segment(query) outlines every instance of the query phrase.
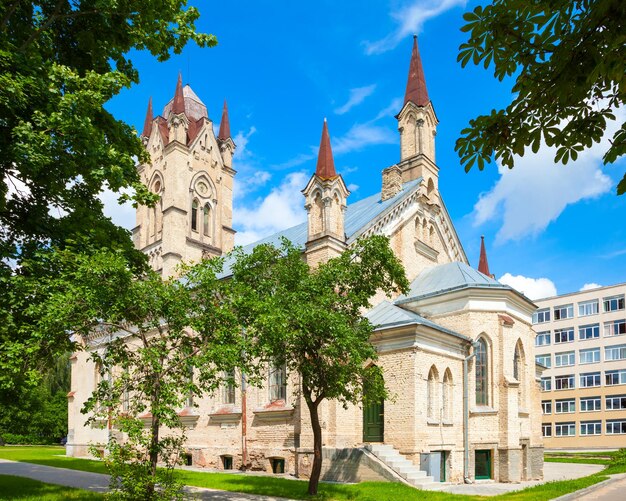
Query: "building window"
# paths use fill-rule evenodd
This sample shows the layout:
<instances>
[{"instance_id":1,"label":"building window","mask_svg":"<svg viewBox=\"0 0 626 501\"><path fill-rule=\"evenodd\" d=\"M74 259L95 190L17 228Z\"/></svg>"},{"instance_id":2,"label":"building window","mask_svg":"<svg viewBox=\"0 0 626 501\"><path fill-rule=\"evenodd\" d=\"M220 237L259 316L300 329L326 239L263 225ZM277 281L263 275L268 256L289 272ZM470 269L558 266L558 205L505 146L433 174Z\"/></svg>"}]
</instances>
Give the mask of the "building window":
<instances>
[{"instance_id":1,"label":"building window","mask_svg":"<svg viewBox=\"0 0 626 501\"><path fill-rule=\"evenodd\" d=\"M580 435L601 435L601 421L582 421L580 424Z\"/></svg>"},{"instance_id":2,"label":"building window","mask_svg":"<svg viewBox=\"0 0 626 501\"><path fill-rule=\"evenodd\" d=\"M488 358L487 345L484 339L479 339L477 348L476 349L476 365L475 369L476 391L476 405L488 405Z\"/></svg>"},{"instance_id":3,"label":"building window","mask_svg":"<svg viewBox=\"0 0 626 501\"><path fill-rule=\"evenodd\" d=\"M541 309L536 311L533 315L532 319L532 323L535 324L549 322L551 317L550 314L550 309L548 308L544 308L546 309Z\"/></svg>"},{"instance_id":4,"label":"building window","mask_svg":"<svg viewBox=\"0 0 626 501\"><path fill-rule=\"evenodd\" d=\"M234 370L223 373L222 394L222 404L235 404L236 393L235 390L235 371Z\"/></svg>"},{"instance_id":5,"label":"building window","mask_svg":"<svg viewBox=\"0 0 626 501\"><path fill-rule=\"evenodd\" d=\"M626 434L626 420L623 419L619 420L606 420L606 434Z\"/></svg>"},{"instance_id":6,"label":"building window","mask_svg":"<svg viewBox=\"0 0 626 501\"><path fill-rule=\"evenodd\" d=\"M564 399L562 400L555 400L555 414L568 413L575 413L575 399Z\"/></svg>"},{"instance_id":7,"label":"building window","mask_svg":"<svg viewBox=\"0 0 626 501\"><path fill-rule=\"evenodd\" d=\"M573 304L569 304L565 305L559 306L554 307L554 320L560 320L564 319L573 318L574 314L573 313Z\"/></svg>"},{"instance_id":8,"label":"building window","mask_svg":"<svg viewBox=\"0 0 626 501\"><path fill-rule=\"evenodd\" d=\"M600 362L600 348L593 348L591 349L579 350L579 364L587 364L596 363Z\"/></svg>"},{"instance_id":9,"label":"building window","mask_svg":"<svg viewBox=\"0 0 626 501\"><path fill-rule=\"evenodd\" d=\"M543 425L542 423L542 436L545 437L551 437L552 435L552 424L548 423L544 423Z\"/></svg>"},{"instance_id":10,"label":"building window","mask_svg":"<svg viewBox=\"0 0 626 501\"><path fill-rule=\"evenodd\" d=\"M560 343L574 342L574 328L567 328L565 329L559 329L554 331L554 340L555 344Z\"/></svg>"},{"instance_id":11,"label":"building window","mask_svg":"<svg viewBox=\"0 0 626 501\"><path fill-rule=\"evenodd\" d=\"M580 412L593 412L601 410L601 397L598 396L594 397L590 397L580 398Z\"/></svg>"},{"instance_id":12,"label":"building window","mask_svg":"<svg viewBox=\"0 0 626 501\"><path fill-rule=\"evenodd\" d=\"M270 369L269 380L270 403L279 400L286 400L286 368L284 365L281 367L273 367Z\"/></svg>"},{"instance_id":13,"label":"building window","mask_svg":"<svg viewBox=\"0 0 626 501\"><path fill-rule=\"evenodd\" d=\"M606 410L626 410L626 395L611 395L606 397Z\"/></svg>"},{"instance_id":14,"label":"building window","mask_svg":"<svg viewBox=\"0 0 626 501\"><path fill-rule=\"evenodd\" d=\"M544 415L548 415L552 413L552 401L550 400L543 400L541 404L542 406L542 412Z\"/></svg>"},{"instance_id":15,"label":"building window","mask_svg":"<svg viewBox=\"0 0 626 501\"><path fill-rule=\"evenodd\" d=\"M444 374L443 383L443 417L445 421L451 422L452 420L453 389L452 376L449 369L447 369Z\"/></svg>"},{"instance_id":16,"label":"building window","mask_svg":"<svg viewBox=\"0 0 626 501\"><path fill-rule=\"evenodd\" d=\"M601 385L601 372L594 372L592 373L586 373L580 374L580 388L591 387L596 387Z\"/></svg>"},{"instance_id":17,"label":"building window","mask_svg":"<svg viewBox=\"0 0 626 501\"><path fill-rule=\"evenodd\" d=\"M555 423L555 436L559 437L564 436L575 436L575 422L566 422L564 423Z\"/></svg>"},{"instance_id":18,"label":"building window","mask_svg":"<svg viewBox=\"0 0 626 501\"><path fill-rule=\"evenodd\" d=\"M604 336L608 337L611 336L615 336L622 335L626 334L626 319L620 319L604 323Z\"/></svg>"},{"instance_id":19,"label":"building window","mask_svg":"<svg viewBox=\"0 0 626 501\"><path fill-rule=\"evenodd\" d=\"M545 355L536 355L536 363L538 363L542 365L547 368L551 368L551 357L550 353Z\"/></svg>"},{"instance_id":20,"label":"building window","mask_svg":"<svg viewBox=\"0 0 626 501\"><path fill-rule=\"evenodd\" d=\"M283 458L270 458L270 464L272 469L272 473L277 474L281 474L285 473L285 459Z\"/></svg>"},{"instance_id":21,"label":"building window","mask_svg":"<svg viewBox=\"0 0 626 501\"><path fill-rule=\"evenodd\" d=\"M579 326L579 340L585 340L599 338L600 334L599 324L594 324L590 325Z\"/></svg>"},{"instance_id":22,"label":"building window","mask_svg":"<svg viewBox=\"0 0 626 501\"><path fill-rule=\"evenodd\" d=\"M543 332L539 332L536 337L535 340L535 346L551 345L551 335L550 331L545 331Z\"/></svg>"},{"instance_id":23,"label":"building window","mask_svg":"<svg viewBox=\"0 0 626 501\"><path fill-rule=\"evenodd\" d=\"M555 367L571 366L575 365L575 351L570 351L568 352L561 352L555 354Z\"/></svg>"},{"instance_id":24,"label":"building window","mask_svg":"<svg viewBox=\"0 0 626 501\"><path fill-rule=\"evenodd\" d=\"M191 227L192 231L198 231L198 214L199 204L197 200L193 200L191 208Z\"/></svg>"},{"instance_id":25,"label":"building window","mask_svg":"<svg viewBox=\"0 0 626 501\"><path fill-rule=\"evenodd\" d=\"M226 470L232 470L233 468L233 457L231 456L223 455L222 457L221 455L223 469Z\"/></svg>"},{"instance_id":26,"label":"building window","mask_svg":"<svg viewBox=\"0 0 626 501\"><path fill-rule=\"evenodd\" d=\"M551 391L552 389L552 382L551 377L542 377L541 380L541 391Z\"/></svg>"},{"instance_id":27,"label":"building window","mask_svg":"<svg viewBox=\"0 0 626 501\"><path fill-rule=\"evenodd\" d=\"M595 300L586 301L578 303L578 314L580 317L593 315L598 314L599 310L599 302L597 299Z\"/></svg>"},{"instance_id":28,"label":"building window","mask_svg":"<svg viewBox=\"0 0 626 501\"><path fill-rule=\"evenodd\" d=\"M438 420L438 416L439 404L437 396L438 376L436 368L433 366L430 370L428 376L427 388L427 392L428 420Z\"/></svg>"},{"instance_id":29,"label":"building window","mask_svg":"<svg viewBox=\"0 0 626 501\"><path fill-rule=\"evenodd\" d=\"M623 310L625 309L625 299L624 295L615 296L609 297L603 299L604 312L607 312Z\"/></svg>"},{"instance_id":30,"label":"building window","mask_svg":"<svg viewBox=\"0 0 626 501\"><path fill-rule=\"evenodd\" d=\"M605 371L605 384L608 386L615 385L626 384L626 369L622 369L620 370Z\"/></svg>"},{"instance_id":31,"label":"building window","mask_svg":"<svg viewBox=\"0 0 626 501\"><path fill-rule=\"evenodd\" d=\"M618 346L605 347L605 361L609 361L622 360L626 359L626 345L616 345Z\"/></svg>"},{"instance_id":32,"label":"building window","mask_svg":"<svg viewBox=\"0 0 626 501\"><path fill-rule=\"evenodd\" d=\"M203 209L203 234L206 236L210 236L210 207L207 203Z\"/></svg>"},{"instance_id":33,"label":"building window","mask_svg":"<svg viewBox=\"0 0 626 501\"><path fill-rule=\"evenodd\" d=\"M564 375L562 376L555 376L555 390L575 389L575 382L574 375Z\"/></svg>"},{"instance_id":34,"label":"building window","mask_svg":"<svg viewBox=\"0 0 626 501\"><path fill-rule=\"evenodd\" d=\"M520 358L519 347L520 346L516 345L514 353L513 370L513 378L519 381L520 379L520 372L521 374L520 365Z\"/></svg>"}]
</instances>

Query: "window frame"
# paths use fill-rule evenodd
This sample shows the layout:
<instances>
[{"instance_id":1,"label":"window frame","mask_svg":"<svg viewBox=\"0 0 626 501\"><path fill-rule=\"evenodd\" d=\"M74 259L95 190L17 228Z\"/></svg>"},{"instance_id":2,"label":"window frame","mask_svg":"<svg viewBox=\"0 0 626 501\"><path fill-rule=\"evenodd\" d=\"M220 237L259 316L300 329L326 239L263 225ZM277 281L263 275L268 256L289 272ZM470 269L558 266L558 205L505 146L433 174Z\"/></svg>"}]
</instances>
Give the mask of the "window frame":
<instances>
[{"instance_id":1,"label":"window frame","mask_svg":"<svg viewBox=\"0 0 626 501\"><path fill-rule=\"evenodd\" d=\"M540 364L547 368L552 368L552 358L551 354L543 354L541 355L536 355L535 358L535 362ZM547 364L543 362L547 359Z\"/></svg>"},{"instance_id":2,"label":"window frame","mask_svg":"<svg viewBox=\"0 0 626 501\"><path fill-rule=\"evenodd\" d=\"M281 367L271 366L270 369L268 379L268 391L270 403L281 400L286 402L287 388L287 382L286 365L279 366Z\"/></svg>"},{"instance_id":3,"label":"window frame","mask_svg":"<svg viewBox=\"0 0 626 501\"><path fill-rule=\"evenodd\" d=\"M602 396L594 396L590 397L579 397L579 412L584 413L594 412L598 412L602 410ZM589 403L593 403L593 408L589 409Z\"/></svg>"},{"instance_id":4,"label":"window frame","mask_svg":"<svg viewBox=\"0 0 626 501\"><path fill-rule=\"evenodd\" d=\"M576 436L576 422L556 422L555 425L555 432L554 437L561 437ZM568 430L568 433L564 434L562 432L566 426ZM574 433L570 433L571 430Z\"/></svg>"},{"instance_id":5,"label":"window frame","mask_svg":"<svg viewBox=\"0 0 626 501\"><path fill-rule=\"evenodd\" d=\"M608 296L603 298L603 307L604 313L607 313L616 311L620 311L624 310L626 305L625 302L625 294L616 294L618 295ZM612 306L614 302L615 307Z\"/></svg>"},{"instance_id":6,"label":"window frame","mask_svg":"<svg viewBox=\"0 0 626 501\"><path fill-rule=\"evenodd\" d=\"M552 423L542 423L542 436L545 437L552 437ZM546 434L546 429L549 432L547 433Z\"/></svg>"},{"instance_id":7,"label":"window frame","mask_svg":"<svg viewBox=\"0 0 626 501\"><path fill-rule=\"evenodd\" d=\"M542 308L537 310L533 313L532 320L532 324L546 323L551 321L551 310L548 306L547 308Z\"/></svg>"},{"instance_id":8,"label":"window frame","mask_svg":"<svg viewBox=\"0 0 626 501\"><path fill-rule=\"evenodd\" d=\"M551 331L541 331L543 332L538 332L535 339L535 345L536 347L545 346L549 346L551 343ZM547 338L547 343L546 341Z\"/></svg>"},{"instance_id":9,"label":"window frame","mask_svg":"<svg viewBox=\"0 0 626 501\"><path fill-rule=\"evenodd\" d=\"M605 395L605 411L615 411L626 410L626 394L621 394L617 395ZM616 408L614 404L614 400L619 400L620 406ZM611 402L609 405L609 400Z\"/></svg>"},{"instance_id":10,"label":"window frame","mask_svg":"<svg viewBox=\"0 0 626 501\"><path fill-rule=\"evenodd\" d=\"M626 434L626 418L620 419L606 419L606 435L619 435ZM620 429L617 433L613 431L614 429L614 425L620 425Z\"/></svg>"},{"instance_id":11,"label":"window frame","mask_svg":"<svg viewBox=\"0 0 626 501\"><path fill-rule=\"evenodd\" d=\"M605 379L605 383L604 381L605 386L614 386L626 384L626 369L616 369L614 370L604 371ZM615 383L607 381L610 376L613 380L612 376L617 376L617 381L619 381Z\"/></svg>"},{"instance_id":12,"label":"window frame","mask_svg":"<svg viewBox=\"0 0 626 501\"><path fill-rule=\"evenodd\" d=\"M571 374L566 374L568 375L563 375L555 376L554 381L555 382L554 387L555 391L559 391L571 389L576 389L575 382L575 375ZM565 388L561 383L561 388L559 388L557 383L565 381L565 378L567 378L568 384Z\"/></svg>"},{"instance_id":13,"label":"window frame","mask_svg":"<svg viewBox=\"0 0 626 501\"><path fill-rule=\"evenodd\" d=\"M599 363L601 362L601 352L600 347L596 347L592 348L579 350L579 364L584 365ZM588 355L593 354L593 361L583 361L583 355Z\"/></svg>"},{"instance_id":14,"label":"window frame","mask_svg":"<svg viewBox=\"0 0 626 501\"><path fill-rule=\"evenodd\" d=\"M559 399L555 400L554 405L554 414L572 414L576 412L576 398L568 398L566 399Z\"/></svg>"},{"instance_id":15,"label":"window frame","mask_svg":"<svg viewBox=\"0 0 626 501\"><path fill-rule=\"evenodd\" d=\"M626 360L626 344L621 344L619 345L605 346L604 355L604 362L615 361L619 361ZM617 351L618 355L618 358L613 358L613 354Z\"/></svg>"},{"instance_id":16,"label":"window frame","mask_svg":"<svg viewBox=\"0 0 626 501\"><path fill-rule=\"evenodd\" d=\"M543 400L541 401L542 411L542 415L551 415L552 413L552 400Z\"/></svg>"},{"instance_id":17,"label":"window frame","mask_svg":"<svg viewBox=\"0 0 626 501\"><path fill-rule=\"evenodd\" d=\"M600 387L602 379L600 371L593 371L595 372L583 373L579 373L579 388L583 388ZM583 381L587 381L589 377L593 377L593 383L595 384L590 385L584 384L583 386Z\"/></svg>"},{"instance_id":18,"label":"window frame","mask_svg":"<svg viewBox=\"0 0 626 501\"><path fill-rule=\"evenodd\" d=\"M591 420L589 421L580 421L580 436L585 436L602 435L602 420ZM593 426L593 432L589 434L589 426Z\"/></svg>"},{"instance_id":19,"label":"window frame","mask_svg":"<svg viewBox=\"0 0 626 501\"><path fill-rule=\"evenodd\" d=\"M540 383L541 387L541 391L544 392L552 391L552 379L551 375L546 377L541 377ZM545 387L548 386L547 388Z\"/></svg>"},{"instance_id":20,"label":"window frame","mask_svg":"<svg viewBox=\"0 0 626 501\"><path fill-rule=\"evenodd\" d=\"M604 323L604 337L613 337L622 335L626 335L626 319L617 319L605 322Z\"/></svg>"},{"instance_id":21,"label":"window frame","mask_svg":"<svg viewBox=\"0 0 626 501\"><path fill-rule=\"evenodd\" d=\"M489 406L489 346L484 338L480 338L477 340L479 347L476 348L475 365L474 375L475 377L475 403L479 406Z\"/></svg>"},{"instance_id":22,"label":"window frame","mask_svg":"<svg viewBox=\"0 0 626 501\"><path fill-rule=\"evenodd\" d=\"M575 338L575 333L573 327L567 327L569 328L557 329L554 330L554 344L564 344L574 342ZM568 336L566 340L562 340L562 336L565 334Z\"/></svg>"},{"instance_id":23,"label":"window frame","mask_svg":"<svg viewBox=\"0 0 626 501\"><path fill-rule=\"evenodd\" d=\"M592 324L582 325L578 327L578 339L581 341L596 339L600 339L600 324L598 323ZM589 332L592 334L589 336Z\"/></svg>"},{"instance_id":24,"label":"window frame","mask_svg":"<svg viewBox=\"0 0 626 501\"><path fill-rule=\"evenodd\" d=\"M575 351L571 349L571 351L555 353L555 368L560 367L568 367L576 365L576 360Z\"/></svg>"},{"instance_id":25,"label":"window frame","mask_svg":"<svg viewBox=\"0 0 626 501\"><path fill-rule=\"evenodd\" d=\"M599 314L599 299L590 300L578 302L578 317L584 317ZM590 313L586 312L586 306L595 306L595 308L592 307L591 310L595 310Z\"/></svg>"},{"instance_id":26,"label":"window frame","mask_svg":"<svg viewBox=\"0 0 626 501\"><path fill-rule=\"evenodd\" d=\"M554 321L569 319L574 318L574 314L573 303L565 304L553 307L553 315ZM563 316L563 312L565 312L565 316Z\"/></svg>"}]
</instances>

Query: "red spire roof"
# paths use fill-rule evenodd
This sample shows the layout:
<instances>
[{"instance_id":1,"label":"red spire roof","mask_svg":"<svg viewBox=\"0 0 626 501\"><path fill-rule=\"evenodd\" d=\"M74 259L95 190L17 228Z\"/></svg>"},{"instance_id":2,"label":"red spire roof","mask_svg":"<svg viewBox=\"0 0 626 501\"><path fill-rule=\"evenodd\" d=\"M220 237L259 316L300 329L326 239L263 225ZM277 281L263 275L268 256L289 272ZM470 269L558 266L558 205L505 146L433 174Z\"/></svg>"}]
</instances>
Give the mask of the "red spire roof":
<instances>
[{"instance_id":1,"label":"red spire roof","mask_svg":"<svg viewBox=\"0 0 626 501\"><path fill-rule=\"evenodd\" d=\"M179 72L178 80L174 97L171 110L175 114L180 114L185 113L185 104L183 92L182 77L182 73Z\"/></svg>"},{"instance_id":2,"label":"red spire roof","mask_svg":"<svg viewBox=\"0 0 626 501\"><path fill-rule=\"evenodd\" d=\"M409 72L405 94L404 104L410 101L419 106L426 106L430 101L427 91L422 63L417 44L417 36L414 36L414 41L410 64Z\"/></svg>"},{"instance_id":3,"label":"red spire roof","mask_svg":"<svg viewBox=\"0 0 626 501\"><path fill-rule=\"evenodd\" d=\"M326 119L324 119L323 129L320 144L316 169L316 175L322 179L330 179L337 176L334 165L334 163Z\"/></svg>"},{"instance_id":4,"label":"red spire roof","mask_svg":"<svg viewBox=\"0 0 626 501\"><path fill-rule=\"evenodd\" d=\"M481 245L480 256L479 260L478 271L489 277L491 277L488 264L486 253L484 242L484 236L481 236Z\"/></svg>"},{"instance_id":5,"label":"red spire roof","mask_svg":"<svg viewBox=\"0 0 626 501\"><path fill-rule=\"evenodd\" d=\"M150 137L152 129L153 121L153 116L152 99L150 96L149 100L148 107L145 119L144 124L142 135L144 137Z\"/></svg>"},{"instance_id":6,"label":"red spire roof","mask_svg":"<svg viewBox=\"0 0 626 501\"><path fill-rule=\"evenodd\" d=\"M227 103L225 99L223 109L218 136L218 139L225 140L231 137L230 127L229 120Z\"/></svg>"}]
</instances>

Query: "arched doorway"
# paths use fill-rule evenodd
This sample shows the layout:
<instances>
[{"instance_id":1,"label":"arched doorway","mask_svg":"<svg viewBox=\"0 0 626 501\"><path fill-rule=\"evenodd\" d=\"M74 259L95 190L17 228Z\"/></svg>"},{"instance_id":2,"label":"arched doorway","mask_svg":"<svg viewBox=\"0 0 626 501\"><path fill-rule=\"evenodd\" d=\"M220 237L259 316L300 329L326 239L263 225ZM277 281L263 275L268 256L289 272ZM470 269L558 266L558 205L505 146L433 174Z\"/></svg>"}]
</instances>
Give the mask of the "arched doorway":
<instances>
[{"instance_id":1,"label":"arched doorway","mask_svg":"<svg viewBox=\"0 0 626 501\"><path fill-rule=\"evenodd\" d=\"M384 442L384 400L378 400L371 397L372 393L369 385L366 383L364 386L363 397L364 395L363 408L363 442ZM382 375L380 371L376 371L378 377L382 379Z\"/></svg>"}]
</instances>

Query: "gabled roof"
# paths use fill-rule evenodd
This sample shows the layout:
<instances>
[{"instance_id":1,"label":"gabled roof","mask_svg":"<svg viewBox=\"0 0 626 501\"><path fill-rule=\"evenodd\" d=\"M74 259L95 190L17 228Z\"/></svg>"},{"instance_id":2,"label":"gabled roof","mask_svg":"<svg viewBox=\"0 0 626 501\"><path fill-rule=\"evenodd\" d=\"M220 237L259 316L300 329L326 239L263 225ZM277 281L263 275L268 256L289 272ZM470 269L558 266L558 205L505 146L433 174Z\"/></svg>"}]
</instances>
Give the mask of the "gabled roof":
<instances>
[{"instance_id":1,"label":"gabled roof","mask_svg":"<svg viewBox=\"0 0 626 501\"><path fill-rule=\"evenodd\" d=\"M423 325L464 340L471 341L468 337L441 326L413 312L401 308L385 300L370 310L364 315L374 326L376 330L398 327L406 325Z\"/></svg>"},{"instance_id":2,"label":"gabled roof","mask_svg":"<svg viewBox=\"0 0 626 501\"><path fill-rule=\"evenodd\" d=\"M452 262L431 267L424 270L411 283L409 292L405 295L401 296L396 300L396 304L401 304L416 299L439 295L457 290L472 288L515 290L510 287L501 283L494 279L485 275L466 264L461 262Z\"/></svg>"},{"instance_id":3,"label":"gabled roof","mask_svg":"<svg viewBox=\"0 0 626 501\"><path fill-rule=\"evenodd\" d=\"M347 238L348 244L355 240L370 223L406 198L417 189L423 178L419 178L404 184L402 190L392 198L382 201L380 192L347 206L345 213L344 228ZM307 221L293 227L281 231L243 247L244 252L249 253L259 244L271 244L279 247L282 238L287 238L295 246L304 250L308 236ZM230 276L230 263L227 259L221 277Z\"/></svg>"}]
</instances>

